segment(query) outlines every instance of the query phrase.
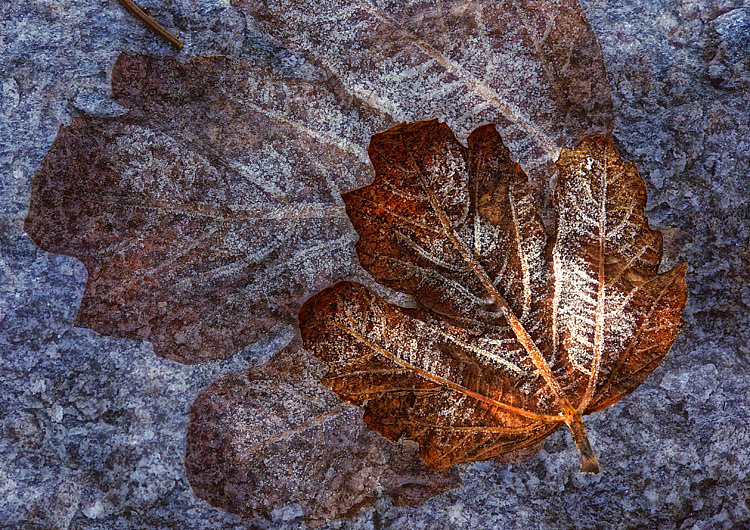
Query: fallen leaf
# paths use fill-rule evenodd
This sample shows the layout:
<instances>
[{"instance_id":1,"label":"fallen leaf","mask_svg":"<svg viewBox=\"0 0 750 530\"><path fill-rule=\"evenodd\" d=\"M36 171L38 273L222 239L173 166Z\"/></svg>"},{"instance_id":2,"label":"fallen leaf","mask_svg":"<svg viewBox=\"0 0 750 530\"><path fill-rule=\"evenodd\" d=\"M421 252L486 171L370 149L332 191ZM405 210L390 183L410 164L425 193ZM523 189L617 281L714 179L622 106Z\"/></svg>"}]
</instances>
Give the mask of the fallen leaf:
<instances>
[{"instance_id":1,"label":"fallen leaf","mask_svg":"<svg viewBox=\"0 0 750 530\"><path fill-rule=\"evenodd\" d=\"M30 209L24 229L42 249L79 258L87 267L88 279L75 324L118 337L151 340L158 355L186 363L228 357L274 327L293 323L302 301L318 290L354 272L353 235L339 193L365 183L372 177L363 147L373 132L390 124L390 119L353 98L342 103L327 83L292 80L248 61L201 57L184 64L172 59L121 55L112 73L114 98L130 111L120 118L79 118L62 128L33 181Z\"/></svg>"},{"instance_id":2,"label":"fallen leaf","mask_svg":"<svg viewBox=\"0 0 750 530\"><path fill-rule=\"evenodd\" d=\"M273 511L298 503L309 526L319 526L327 520L355 515L384 495L389 495L398 505L416 505L428 498L457 486L461 483L455 471L433 471L417 456L415 444L393 444L366 428L361 419L361 410L340 400L318 382L325 371L323 363L299 348L298 340L261 367L219 380L201 392L191 408L188 429L186 461L187 475L196 494L216 506L246 518L258 515L270 516Z\"/></svg>"},{"instance_id":3,"label":"fallen leaf","mask_svg":"<svg viewBox=\"0 0 750 530\"><path fill-rule=\"evenodd\" d=\"M366 425L393 441L404 439L419 442L419 454L433 469L446 469L457 463L483 460L534 445L564 424L569 427L582 456L581 471L599 472L581 417L610 405L634 390L661 363L676 336L687 296L685 263L661 274L657 272L662 256L662 236L650 228L644 212L647 192L634 164L623 161L609 137L588 137L573 149L564 149L558 161L559 175L555 197L556 232L550 239L544 232L525 173L510 156L493 125L481 127L468 136L468 149L459 143L446 125L435 120L396 126L373 137L368 150L377 175L372 185L344 194L347 211L360 238L356 248L362 264L380 283L413 296L421 307L405 308L386 302L362 285L343 281L306 301L299 316L304 346L329 364L322 381L344 400L363 407Z\"/></svg>"},{"instance_id":4,"label":"fallen leaf","mask_svg":"<svg viewBox=\"0 0 750 530\"><path fill-rule=\"evenodd\" d=\"M478 123L501 123L519 159L538 180L538 199L548 205L547 182L554 173L550 167L561 146L574 144L582 135L612 128L612 106L600 47L577 2L567 0L557 3L444 3L443 12L419 1L409 8L394 5L380 9L369 3L246 3L242 5L273 35L320 64L321 72L308 72L309 81L289 78L251 61L200 57L188 63L123 54L112 71L113 96L129 113L119 118L80 118L61 130L33 181L26 231L42 249L81 259L89 275L75 324L107 335L152 341L156 354L185 363L228 357L275 327L292 324L305 298L345 277L361 279L352 248L356 236L350 229L339 193L367 184L373 176L364 150L372 134L394 125L396 119L440 116L466 133Z\"/></svg>"},{"instance_id":5,"label":"fallen leaf","mask_svg":"<svg viewBox=\"0 0 750 530\"><path fill-rule=\"evenodd\" d=\"M444 119L462 141L479 124L496 123L516 160L520 160L539 190L545 191L561 147L574 145L586 135L608 133L612 127L612 102L600 46L577 0L519 0L511 2L494 2L455 0L432 1L316 0L232 0L232 4L248 11L261 26L284 46L302 52L339 79L346 90L401 122L436 118Z\"/></svg>"}]
</instances>

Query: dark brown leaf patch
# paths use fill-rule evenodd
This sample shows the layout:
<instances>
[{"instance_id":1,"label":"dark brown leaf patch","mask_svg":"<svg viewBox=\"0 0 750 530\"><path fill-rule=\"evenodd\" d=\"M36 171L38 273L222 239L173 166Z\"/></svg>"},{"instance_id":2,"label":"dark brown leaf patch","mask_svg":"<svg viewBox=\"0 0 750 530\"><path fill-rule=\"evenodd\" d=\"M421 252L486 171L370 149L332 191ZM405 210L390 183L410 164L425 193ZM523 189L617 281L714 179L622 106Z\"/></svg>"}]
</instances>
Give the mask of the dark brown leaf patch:
<instances>
[{"instance_id":1,"label":"dark brown leaf patch","mask_svg":"<svg viewBox=\"0 0 750 530\"><path fill-rule=\"evenodd\" d=\"M414 443L393 444L365 427L361 419L362 411L337 398L318 381L325 371L324 364L293 344L260 368L221 379L203 391L193 404L190 414L186 460L188 477L196 494L214 505L247 518L259 515L268 515L274 510L294 504L300 505L308 525L318 526L331 519L353 516L386 494L399 505L416 505L433 496L458 486L460 481L455 471L431 471L418 456Z\"/></svg>"},{"instance_id":2,"label":"dark brown leaf patch","mask_svg":"<svg viewBox=\"0 0 750 530\"><path fill-rule=\"evenodd\" d=\"M89 277L75 323L112 336L150 340L159 355L186 363L228 357L269 330L292 322L305 297L353 271L352 236L339 191L366 183L370 173L363 147L371 133L389 122L383 115L353 100L343 105L325 86L286 79L253 63L217 58L198 58L185 65L174 60L122 55L113 70L113 91L117 101L131 110L124 116L116 119L80 118L61 130L34 179L29 215L24 228L42 249L79 258L86 265ZM317 101L321 109L310 108L309 101Z\"/></svg>"}]
</instances>

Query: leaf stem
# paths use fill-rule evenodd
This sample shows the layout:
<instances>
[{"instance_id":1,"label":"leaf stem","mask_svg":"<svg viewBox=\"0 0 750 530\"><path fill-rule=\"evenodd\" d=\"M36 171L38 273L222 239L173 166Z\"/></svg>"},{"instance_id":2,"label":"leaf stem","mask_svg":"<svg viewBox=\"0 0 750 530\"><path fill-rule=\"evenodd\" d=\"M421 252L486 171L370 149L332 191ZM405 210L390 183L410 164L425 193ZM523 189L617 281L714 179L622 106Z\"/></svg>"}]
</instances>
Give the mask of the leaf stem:
<instances>
[{"instance_id":1,"label":"leaf stem","mask_svg":"<svg viewBox=\"0 0 750 530\"><path fill-rule=\"evenodd\" d=\"M576 415L568 419L566 423L570 430L574 440L578 448L582 458L580 472L595 474L599 473L600 469L595 455L586 434L584 425L579 415Z\"/></svg>"},{"instance_id":2,"label":"leaf stem","mask_svg":"<svg viewBox=\"0 0 750 530\"><path fill-rule=\"evenodd\" d=\"M179 49L183 47L182 42L170 32L166 30L131 0L120 0L121 3L142 22L150 29Z\"/></svg>"}]
</instances>

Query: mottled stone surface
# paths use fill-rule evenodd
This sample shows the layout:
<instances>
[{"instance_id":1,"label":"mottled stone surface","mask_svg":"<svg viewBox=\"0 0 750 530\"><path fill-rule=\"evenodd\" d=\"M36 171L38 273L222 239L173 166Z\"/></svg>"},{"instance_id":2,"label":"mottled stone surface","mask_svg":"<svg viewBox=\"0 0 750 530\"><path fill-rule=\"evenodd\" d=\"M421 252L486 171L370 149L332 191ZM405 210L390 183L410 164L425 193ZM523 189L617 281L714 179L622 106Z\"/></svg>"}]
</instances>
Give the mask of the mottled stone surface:
<instances>
[{"instance_id":1,"label":"mottled stone surface","mask_svg":"<svg viewBox=\"0 0 750 530\"><path fill-rule=\"evenodd\" d=\"M738 1L584 0L583 5L604 48L616 112L615 138L624 156L638 163L649 190L648 214L654 224L668 227L667 266L689 259L691 297L684 315L687 325L665 362L635 394L586 422L603 470L599 476L578 475L575 448L560 431L531 462L498 468L486 462L461 469L465 486L430 500L420 508L398 508L386 496L355 520L332 523L332 528L741 528L749 526L750 456L750 306L750 205L750 4ZM302 528L301 511L293 507L279 510L268 520L243 521L197 499L188 486L183 465L186 414L197 393L217 378L258 364L292 337L292 328L223 362L191 367L159 359L149 343L104 338L91 331L71 327L85 281L85 269L78 261L41 252L22 231L32 178L60 125L76 114L117 115L123 110L110 100L107 73L122 50L162 55L175 52L139 25L116 1L3 2L0 8L0 329L0 529L204 529ZM247 18L223 1L147 0L142 5L187 43L179 57L218 53L251 56L285 72L304 76L310 67L301 57L271 45Z\"/></svg>"}]
</instances>

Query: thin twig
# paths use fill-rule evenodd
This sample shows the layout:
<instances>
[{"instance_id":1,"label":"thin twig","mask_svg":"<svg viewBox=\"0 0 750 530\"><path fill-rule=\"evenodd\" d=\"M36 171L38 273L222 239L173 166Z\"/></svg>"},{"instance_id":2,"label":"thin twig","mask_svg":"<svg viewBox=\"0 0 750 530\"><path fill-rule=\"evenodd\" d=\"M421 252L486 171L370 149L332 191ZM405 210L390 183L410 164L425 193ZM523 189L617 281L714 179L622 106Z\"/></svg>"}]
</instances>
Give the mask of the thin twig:
<instances>
[{"instance_id":1,"label":"thin twig","mask_svg":"<svg viewBox=\"0 0 750 530\"><path fill-rule=\"evenodd\" d=\"M131 0L120 0L120 2L150 29L179 49L183 47L182 42L175 36L165 29L139 7Z\"/></svg>"}]
</instances>

